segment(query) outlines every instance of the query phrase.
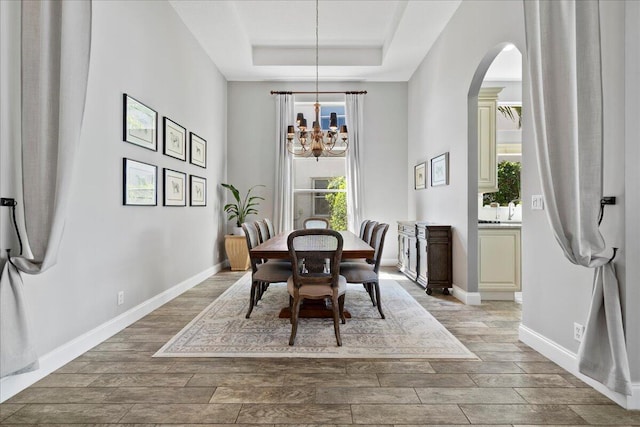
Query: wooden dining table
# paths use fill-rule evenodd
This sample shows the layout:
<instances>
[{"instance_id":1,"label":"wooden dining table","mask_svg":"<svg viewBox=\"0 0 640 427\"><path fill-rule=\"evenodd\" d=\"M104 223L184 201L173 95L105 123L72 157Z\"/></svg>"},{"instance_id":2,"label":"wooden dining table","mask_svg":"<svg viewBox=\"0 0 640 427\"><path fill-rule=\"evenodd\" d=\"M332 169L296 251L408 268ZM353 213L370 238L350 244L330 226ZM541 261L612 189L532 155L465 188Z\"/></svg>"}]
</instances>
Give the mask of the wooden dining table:
<instances>
[{"instance_id":1,"label":"wooden dining table","mask_svg":"<svg viewBox=\"0 0 640 427\"><path fill-rule=\"evenodd\" d=\"M271 238L265 242L251 249L250 252L252 258L271 259L289 259L289 254L287 244L287 238L292 231L285 231ZM361 239L355 234L349 231L339 231L343 238L343 244L342 259L358 259L373 258L374 254L374 248Z\"/></svg>"},{"instance_id":2,"label":"wooden dining table","mask_svg":"<svg viewBox=\"0 0 640 427\"><path fill-rule=\"evenodd\" d=\"M289 253L287 243L287 239L292 230L280 233L250 250L250 258L271 259L289 259ZM350 231L339 231L343 238L343 243L342 260L364 259L373 258L375 249L358 236ZM329 305L329 301L315 300L305 300L300 308L299 315L302 318L333 318L333 313ZM288 306L282 308L279 314L279 318L290 318L291 314ZM345 307L344 314L348 319L351 315Z\"/></svg>"}]
</instances>

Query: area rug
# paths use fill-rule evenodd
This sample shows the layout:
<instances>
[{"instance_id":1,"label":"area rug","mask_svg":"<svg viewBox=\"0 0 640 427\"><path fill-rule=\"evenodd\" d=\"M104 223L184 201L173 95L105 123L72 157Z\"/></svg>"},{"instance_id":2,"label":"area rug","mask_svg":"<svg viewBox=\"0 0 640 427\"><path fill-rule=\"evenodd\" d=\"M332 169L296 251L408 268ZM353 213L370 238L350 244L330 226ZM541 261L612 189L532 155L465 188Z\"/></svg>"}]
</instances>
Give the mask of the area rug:
<instances>
[{"instance_id":1,"label":"area rug","mask_svg":"<svg viewBox=\"0 0 640 427\"><path fill-rule=\"evenodd\" d=\"M348 285L345 307L352 314L345 324L340 324L342 347L336 345L332 319L300 319L295 345L289 347L288 342L291 329L289 319L278 318L279 311L288 304L288 294L284 283L271 285L248 319L244 318L248 307L251 277L249 272L224 292L157 352L153 357L296 357L319 358L412 358L477 359L474 355L395 281L390 279L381 279L382 307L387 319L381 319L377 309L372 303L362 285Z\"/></svg>"}]
</instances>

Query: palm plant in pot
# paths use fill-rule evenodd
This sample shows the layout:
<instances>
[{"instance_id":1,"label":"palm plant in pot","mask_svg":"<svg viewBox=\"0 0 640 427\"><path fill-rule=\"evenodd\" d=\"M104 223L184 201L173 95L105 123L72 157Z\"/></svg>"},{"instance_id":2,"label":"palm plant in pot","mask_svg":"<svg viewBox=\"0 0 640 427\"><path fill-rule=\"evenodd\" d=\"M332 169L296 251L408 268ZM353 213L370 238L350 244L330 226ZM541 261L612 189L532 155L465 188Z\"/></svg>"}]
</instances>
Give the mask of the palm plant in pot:
<instances>
[{"instance_id":1,"label":"palm plant in pot","mask_svg":"<svg viewBox=\"0 0 640 427\"><path fill-rule=\"evenodd\" d=\"M258 213L257 207L259 204L259 200L264 200L262 196L251 195L252 191L257 187L264 187L264 185L256 185L252 187L247 191L246 195L242 198L238 189L231 184L221 183L222 186L230 190L235 200L235 203L227 203L223 208L227 215L229 221L235 220L234 234L239 235L243 235L241 224L245 222L248 215L254 214Z\"/></svg>"}]
</instances>

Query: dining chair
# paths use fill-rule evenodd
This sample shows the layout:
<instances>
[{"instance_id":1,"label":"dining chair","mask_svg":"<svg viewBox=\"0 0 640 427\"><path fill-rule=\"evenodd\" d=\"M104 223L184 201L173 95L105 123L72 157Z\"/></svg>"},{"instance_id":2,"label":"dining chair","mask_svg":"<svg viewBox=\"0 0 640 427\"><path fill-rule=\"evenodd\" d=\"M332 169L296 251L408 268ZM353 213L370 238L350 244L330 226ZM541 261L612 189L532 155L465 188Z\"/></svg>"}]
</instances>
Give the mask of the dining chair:
<instances>
[{"instance_id":1,"label":"dining chair","mask_svg":"<svg viewBox=\"0 0 640 427\"><path fill-rule=\"evenodd\" d=\"M270 236L267 224L262 220L257 220L254 222L259 234L259 243L263 243L270 239L271 236Z\"/></svg>"},{"instance_id":2,"label":"dining chair","mask_svg":"<svg viewBox=\"0 0 640 427\"><path fill-rule=\"evenodd\" d=\"M366 242L370 244L373 231L373 230L378 223L377 221L370 220L365 226L365 227L362 239Z\"/></svg>"},{"instance_id":3,"label":"dining chair","mask_svg":"<svg viewBox=\"0 0 640 427\"><path fill-rule=\"evenodd\" d=\"M270 283L283 282L287 282L291 274L291 265L287 263L264 262L261 258L250 256L252 271L252 282L250 294L250 302L248 310L245 317L249 318L254 307L261 298ZM259 244L258 230L254 223L242 223L249 251Z\"/></svg>"},{"instance_id":4,"label":"dining chair","mask_svg":"<svg viewBox=\"0 0 640 427\"><path fill-rule=\"evenodd\" d=\"M328 219L319 217L309 217L304 220L303 227L305 229L330 229L330 224Z\"/></svg>"},{"instance_id":5,"label":"dining chair","mask_svg":"<svg viewBox=\"0 0 640 427\"><path fill-rule=\"evenodd\" d=\"M372 233L371 245L374 249L374 255L372 261L372 265L361 262L343 262L340 266L340 274L345 277L348 283L362 283L369 295L374 306L377 306L379 312L382 318L385 318L381 305L381 297L379 285L379 270L386 234L390 225L383 223L376 225Z\"/></svg>"},{"instance_id":6,"label":"dining chair","mask_svg":"<svg viewBox=\"0 0 640 427\"><path fill-rule=\"evenodd\" d=\"M363 221L362 222L360 226L359 234L359 238L363 240L364 240L365 233L367 224L371 221L369 220L365 220Z\"/></svg>"},{"instance_id":7,"label":"dining chair","mask_svg":"<svg viewBox=\"0 0 640 427\"><path fill-rule=\"evenodd\" d=\"M264 218L263 220L267 227L270 238L274 237L276 235L274 227L272 221L268 218Z\"/></svg>"},{"instance_id":8,"label":"dining chair","mask_svg":"<svg viewBox=\"0 0 640 427\"><path fill-rule=\"evenodd\" d=\"M287 288L292 299L290 303L291 313L291 332L289 345L294 345L299 319L300 305L303 299L323 299L330 298L332 306L334 329L338 347L342 345L339 328L340 318L345 324L344 307L344 301L347 284L345 278L340 275L340 263L343 247L343 237L338 231L323 229L294 230L288 237L287 242L292 268L292 276L288 279Z\"/></svg>"}]
</instances>

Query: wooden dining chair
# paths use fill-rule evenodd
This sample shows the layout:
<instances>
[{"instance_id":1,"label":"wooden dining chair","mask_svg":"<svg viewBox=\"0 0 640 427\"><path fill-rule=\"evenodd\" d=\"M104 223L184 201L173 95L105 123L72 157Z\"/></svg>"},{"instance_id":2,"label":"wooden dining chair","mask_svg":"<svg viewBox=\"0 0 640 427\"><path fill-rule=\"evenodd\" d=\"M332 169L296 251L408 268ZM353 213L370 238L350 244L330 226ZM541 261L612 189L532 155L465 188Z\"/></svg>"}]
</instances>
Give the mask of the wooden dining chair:
<instances>
[{"instance_id":1,"label":"wooden dining chair","mask_svg":"<svg viewBox=\"0 0 640 427\"><path fill-rule=\"evenodd\" d=\"M264 218L263 220L267 227L270 238L272 238L276 235L274 227L272 221L268 218Z\"/></svg>"},{"instance_id":2,"label":"wooden dining chair","mask_svg":"<svg viewBox=\"0 0 640 427\"><path fill-rule=\"evenodd\" d=\"M270 283L283 282L287 282L291 274L291 265L288 263L264 262L261 258L250 256L252 271L252 284L250 294L250 302L248 310L245 317L249 318L254 307L261 298ZM242 223L249 251L259 244L258 230L254 223Z\"/></svg>"},{"instance_id":3,"label":"wooden dining chair","mask_svg":"<svg viewBox=\"0 0 640 427\"><path fill-rule=\"evenodd\" d=\"M365 220L363 221L362 222L360 226L359 234L359 238L363 240L364 240L365 233L367 224L371 221L369 220Z\"/></svg>"},{"instance_id":4,"label":"wooden dining chair","mask_svg":"<svg viewBox=\"0 0 640 427\"><path fill-rule=\"evenodd\" d=\"M323 299L330 298L332 306L334 329L338 347L342 345L339 328L339 318L345 323L344 310L344 300L347 286L345 278L340 275L340 263L343 247L343 236L338 232L333 230L319 229L296 230L288 236L287 242L292 268L292 274L287 283L288 292L292 298L290 306L291 310L291 332L289 345L294 345L299 319L300 305L303 299Z\"/></svg>"},{"instance_id":5,"label":"wooden dining chair","mask_svg":"<svg viewBox=\"0 0 640 427\"><path fill-rule=\"evenodd\" d=\"M373 231L373 230L378 223L379 222L371 220L366 224L362 239L366 242L370 244L371 244L371 239Z\"/></svg>"},{"instance_id":6,"label":"wooden dining chair","mask_svg":"<svg viewBox=\"0 0 640 427\"><path fill-rule=\"evenodd\" d=\"M304 220L303 227L305 229L330 229L330 224L328 219L319 217L309 217Z\"/></svg>"},{"instance_id":7,"label":"wooden dining chair","mask_svg":"<svg viewBox=\"0 0 640 427\"><path fill-rule=\"evenodd\" d=\"M271 238L266 222L263 220L256 220L254 223L259 233L259 240L260 244L265 242Z\"/></svg>"},{"instance_id":8,"label":"wooden dining chair","mask_svg":"<svg viewBox=\"0 0 640 427\"><path fill-rule=\"evenodd\" d=\"M381 305L381 297L379 283L379 270L386 234L390 225L382 223L375 226L372 233L371 245L374 249L374 256L371 264L360 262L343 262L340 266L340 274L345 277L348 283L362 283L369 295L374 306L377 306L379 312L382 318L385 318Z\"/></svg>"}]
</instances>

